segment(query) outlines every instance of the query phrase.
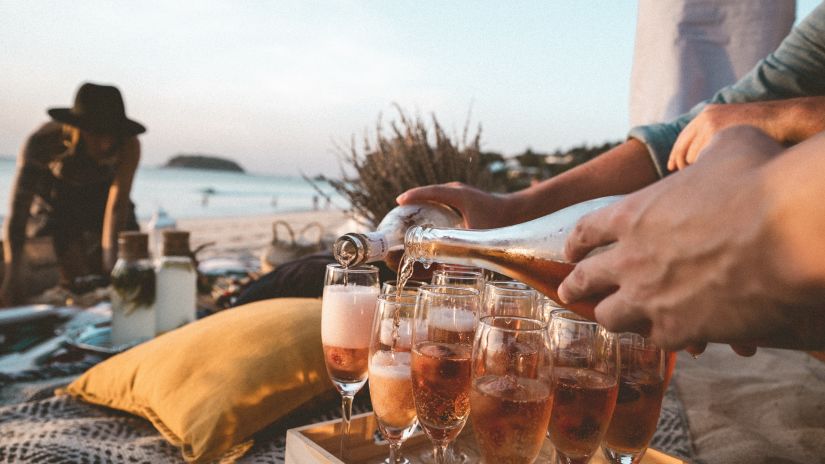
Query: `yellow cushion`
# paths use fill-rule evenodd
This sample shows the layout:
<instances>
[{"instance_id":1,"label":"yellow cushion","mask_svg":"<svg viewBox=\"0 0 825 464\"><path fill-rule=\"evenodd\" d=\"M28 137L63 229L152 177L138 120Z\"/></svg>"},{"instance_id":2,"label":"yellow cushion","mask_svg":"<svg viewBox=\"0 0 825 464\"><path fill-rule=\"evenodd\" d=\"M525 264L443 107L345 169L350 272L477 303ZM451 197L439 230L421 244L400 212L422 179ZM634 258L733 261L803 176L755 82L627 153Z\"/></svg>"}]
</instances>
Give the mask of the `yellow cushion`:
<instances>
[{"instance_id":1,"label":"yellow cushion","mask_svg":"<svg viewBox=\"0 0 825 464\"><path fill-rule=\"evenodd\" d=\"M90 369L66 388L65 393L93 403L129 412L147 418L169 442L181 448L186 461L204 462L228 455L237 455L249 448L251 436L262 428L333 388L324 365L320 334L321 302L315 299L284 298L261 301L224 311L168 333L111 358Z\"/></svg>"}]
</instances>

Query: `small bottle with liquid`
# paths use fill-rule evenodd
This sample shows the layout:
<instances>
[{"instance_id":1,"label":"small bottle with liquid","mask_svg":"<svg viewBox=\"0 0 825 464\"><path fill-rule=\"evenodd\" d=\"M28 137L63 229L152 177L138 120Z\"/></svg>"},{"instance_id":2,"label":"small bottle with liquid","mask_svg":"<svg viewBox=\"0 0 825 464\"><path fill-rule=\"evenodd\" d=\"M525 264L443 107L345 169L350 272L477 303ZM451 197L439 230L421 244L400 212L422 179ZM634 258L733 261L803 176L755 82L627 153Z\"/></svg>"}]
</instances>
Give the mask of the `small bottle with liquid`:
<instances>
[{"instance_id":1,"label":"small bottle with liquid","mask_svg":"<svg viewBox=\"0 0 825 464\"><path fill-rule=\"evenodd\" d=\"M148 251L148 234L128 231L120 233L118 239L118 259L113 268L111 275L112 334L111 339L113 346L127 345L154 337L156 325L155 302L155 272Z\"/></svg>"},{"instance_id":2,"label":"small bottle with liquid","mask_svg":"<svg viewBox=\"0 0 825 464\"><path fill-rule=\"evenodd\" d=\"M157 335L177 328L195 320L196 316L197 274L189 246L189 232L177 230L164 230L163 235L163 242L162 255L157 261L156 268L156 296L155 303L157 324L156 329Z\"/></svg>"}]
</instances>

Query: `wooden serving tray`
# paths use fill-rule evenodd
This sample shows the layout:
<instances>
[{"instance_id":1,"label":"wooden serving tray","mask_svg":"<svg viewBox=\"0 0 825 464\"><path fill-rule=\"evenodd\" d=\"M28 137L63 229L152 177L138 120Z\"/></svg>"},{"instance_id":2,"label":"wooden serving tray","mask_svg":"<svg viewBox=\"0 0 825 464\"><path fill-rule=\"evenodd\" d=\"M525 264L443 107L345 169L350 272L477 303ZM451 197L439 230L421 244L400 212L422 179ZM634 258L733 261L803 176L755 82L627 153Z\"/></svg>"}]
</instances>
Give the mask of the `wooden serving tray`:
<instances>
[{"instance_id":1,"label":"wooden serving tray","mask_svg":"<svg viewBox=\"0 0 825 464\"><path fill-rule=\"evenodd\" d=\"M345 464L338 456L340 448L340 419L288 429L286 439L285 464ZM388 444L375 442L377 427L375 416L371 412L353 416L349 440L347 464L380 464L388 455ZM404 455L413 463L432 463L432 449L429 441L423 433L417 432L404 443L402 449ZM480 462L469 420L456 442L457 449L467 455L471 462ZM684 461L649 448L642 460L642 464L685 464ZM536 462L548 462L552 456L552 445L546 438L541 453ZM591 464L608 464L600 451L591 461Z\"/></svg>"}]
</instances>

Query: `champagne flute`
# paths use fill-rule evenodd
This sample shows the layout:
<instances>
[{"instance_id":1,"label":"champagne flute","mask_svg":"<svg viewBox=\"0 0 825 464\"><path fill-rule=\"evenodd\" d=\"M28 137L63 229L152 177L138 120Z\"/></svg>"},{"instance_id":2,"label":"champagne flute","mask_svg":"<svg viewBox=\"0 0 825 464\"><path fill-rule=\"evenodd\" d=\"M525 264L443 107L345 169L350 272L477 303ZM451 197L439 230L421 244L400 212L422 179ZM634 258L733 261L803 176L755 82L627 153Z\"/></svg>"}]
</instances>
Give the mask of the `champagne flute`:
<instances>
[{"instance_id":1,"label":"champagne flute","mask_svg":"<svg viewBox=\"0 0 825 464\"><path fill-rule=\"evenodd\" d=\"M494 278L497 276L494 272L482 267L476 266L447 263L436 263L436 267L435 270L440 270L466 272L474 272L482 275L485 281L497 280ZM501 278L507 278L506 276L498 275Z\"/></svg>"},{"instance_id":2,"label":"champagne flute","mask_svg":"<svg viewBox=\"0 0 825 464\"><path fill-rule=\"evenodd\" d=\"M619 351L616 335L609 332L595 322L585 319L570 311L560 310L554 312L549 324L550 348L553 357L554 379L554 402L547 434L554 446L557 464L586 464L598 449L610 423L616 403L619 373Z\"/></svg>"},{"instance_id":3,"label":"champagne flute","mask_svg":"<svg viewBox=\"0 0 825 464\"><path fill-rule=\"evenodd\" d=\"M434 272L431 281L433 285L441 286L464 287L475 288L480 294L484 288L485 280L482 273L473 271L462 271L450 269L439 269Z\"/></svg>"},{"instance_id":4,"label":"champagne flute","mask_svg":"<svg viewBox=\"0 0 825 464\"><path fill-rule=\"evenodd\" d=\"M542 449L553 402L552 362L547 344L547 327L541 320L524 317L504 316L488 316L480 319L473 349L473 377L470 398L473 429L484 463L533 463Z\"/></svg>"},{"instance_id":5,"label":"champagne flute","mask_svg":"<svg viewBox=\"0 0 825 464\"><path fill-rule=\"evenodd\" d=\"M410 463L401 454L402 443L413 433L417 423L416 412L413 397L411 375L411 345L416 296L406 294L398 295L393 291L379 296L374 320L370 345L369 372L370 397L381 435L389 442L389 456L384 462L388 464Z\"/></svg>"},{"instance_id":6,"label":"champagne flute","mask_svg":"<svg viewBox=\"0 0 825 464\"><path fill-rule=\"evenodd\" d=\"M459 287L427 286L420 288L416 304L412 349L412 386L415 406L419 423L432 443L435 464L444 464L448 445L455 440L465 425L470 410L469 397L471 377L471 358L472 342L475 330L475 319L480 303L479 292L473 288Z\"/></svg>"},{"instance_id":7,"label":"champagne flute","mask_svg":"<svg viewBox=\"0 0 825 464\"><path fill-rule=\"evenodd\" d=\"M424 282L415 280L409 280L404 284L403 293L404 293L414 297L416 296L419 288L424 285L428 285ZM398 293L398 280L390 280L383 283L381 289L381 293L383 294Z\"/></svg>"},{"instance_id":8,"label":"champagne flute","mask_svg":"<svg viewBox=\"0 0 825 464\"><path fill-rule=\"evenodd\" d=\"M443 270L447 271L470 272L475 272L480 274L484 274L484 269L480 267L476 266L465 265L448 263L436 263L436 271Z\"/></svg>"},{"instance_id":9,"label":"champagne flute","mask_svg":"<svg viewBox=\"0 0 825 464\"><path fill-rule=\"evenodd\" d=\"M640 463L657 427L665 386L667 354L648 339L634 333L621 333L619 337L621 364L618 397L612 419L606 435L602 443L603 452L610 462L618 464Z\"/></svg>"},{"instance_id":10,"label":"champagne flute","mask_svg":"<svg viewBox=\"0 0 825 464\"><path fill-rule=\"evenodd\" d=\"M539 294L539 305L545 321L549 322L552 318L553 314L558 311L569 311L558 304L558 303L544 295Z\"/></svg>"},{"instance_id":11,"label":"champagne flute","mask_svg":"<svg viewBox=\"0 0 825 464\"><path fill-rule=\"evenodd\" d=\"M543 320L543 307L540 306L539 293L525 284L514 281L492 281L485 284L482 299L482 308L478 318L489 316L512 316Z\"/></svg>"},{"instance_id":12,"label":"champagne flute","mask_svg":"<svg viewBox=\"0 0 825 464\"><path fill-rule=\"evenodd\" d=\"M366 382L368 377L368 364L371 330L379 289L378 269L370 265L345 268L337 264L329 264L326 268L322 304L322 342L326 367L333 384L342 396L341 458L345 458L345 446L350 427L353 398Z\"/></svg>"}]
</instances>

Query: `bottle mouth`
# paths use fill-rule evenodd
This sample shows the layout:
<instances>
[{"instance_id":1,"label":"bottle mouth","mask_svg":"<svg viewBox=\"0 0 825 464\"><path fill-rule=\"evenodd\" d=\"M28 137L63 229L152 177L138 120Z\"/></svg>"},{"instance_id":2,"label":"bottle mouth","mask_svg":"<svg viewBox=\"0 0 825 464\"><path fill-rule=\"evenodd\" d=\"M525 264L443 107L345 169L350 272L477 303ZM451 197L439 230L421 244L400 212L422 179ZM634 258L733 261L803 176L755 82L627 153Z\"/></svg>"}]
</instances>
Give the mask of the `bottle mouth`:
<instances>
[{"instance_id":1,"label":"bottle mouth","mask_svg":"<svg viewBox=\"0 0 825 464\"><path fill-rule=\"evenodd\" d=\"M354 234L350 233L342 236L337 239L333 246L333 253L334 257L338 263L345 267L355 266L363 263L366 259L366 248L367 244L365 238L360 234Z\"/></svg>"},{"instance_id":2,"label":"bottle mouth","mask_svg":"<svg viewBox=\"0 0 825 464\"><path fill-rule=\"evenodd\" d=\"M421 243L424 235L427 230L431 229L431 227L425 226L413 226L406 231L404 241L404 250L407 255L417 260L421 257Z\"/></svg>"}]
</instances>

